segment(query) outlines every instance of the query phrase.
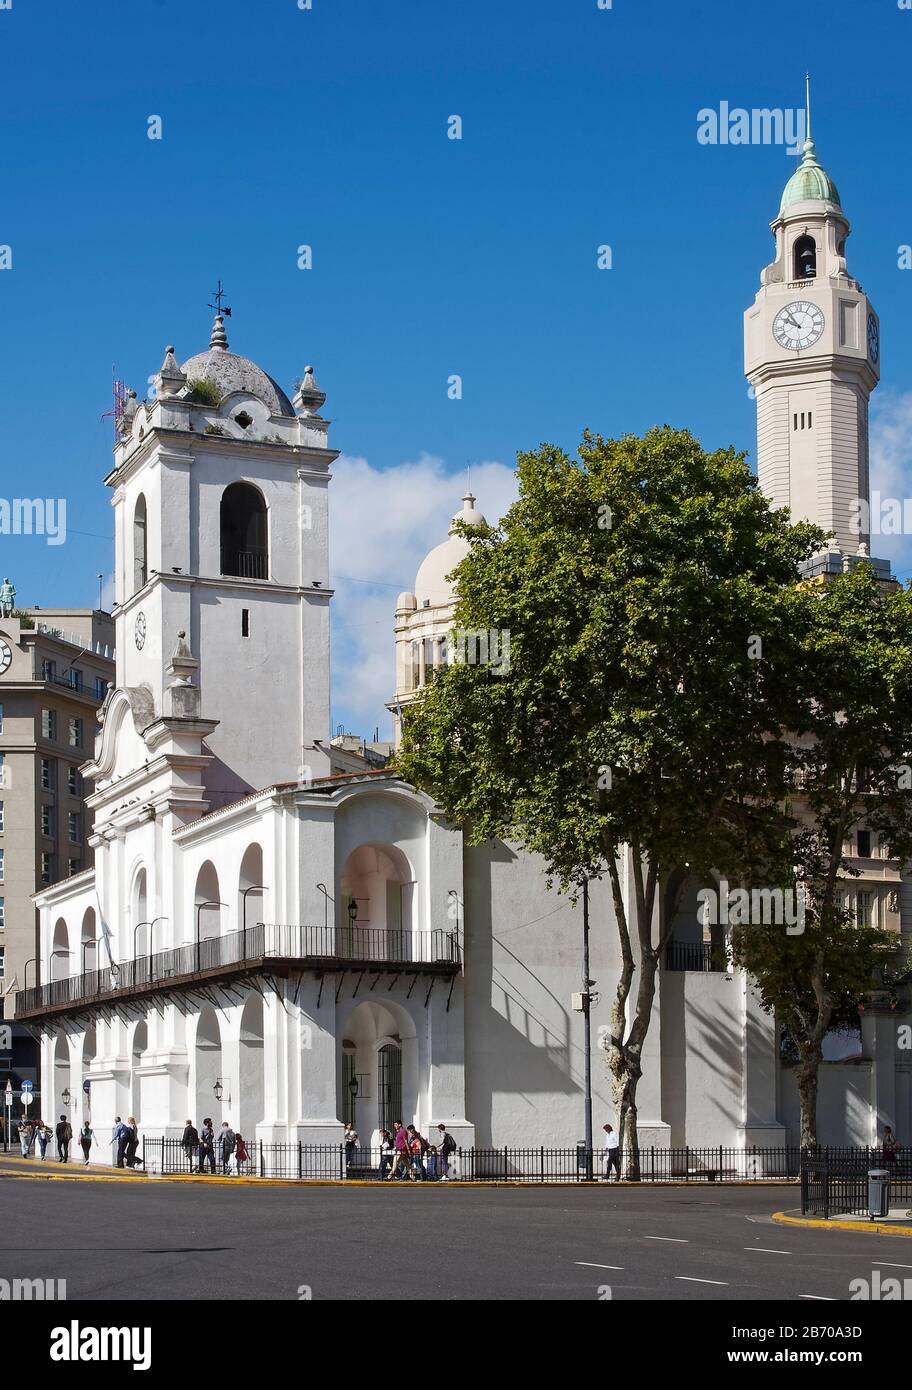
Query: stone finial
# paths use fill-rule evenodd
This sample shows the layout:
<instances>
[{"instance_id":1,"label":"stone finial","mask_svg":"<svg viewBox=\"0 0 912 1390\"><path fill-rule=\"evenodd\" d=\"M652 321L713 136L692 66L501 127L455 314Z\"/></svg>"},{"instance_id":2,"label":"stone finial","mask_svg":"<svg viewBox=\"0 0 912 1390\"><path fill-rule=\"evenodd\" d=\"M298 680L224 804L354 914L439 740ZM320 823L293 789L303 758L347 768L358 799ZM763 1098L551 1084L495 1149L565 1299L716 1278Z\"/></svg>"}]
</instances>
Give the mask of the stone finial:
<instances>
[{"instance_id":1,"label":"stone finial","mask_svg":"<svg viewBox=\"0 0 912 1390\"><path fill-rule=\"evenodd\" d=\"M214 320L209 345L210 349L215 349L228 350L228 341L224 325L224 317L222 313L217 313Z\"/></svg>"},{"instance_id":2,"label":"stone finial","mask_svg":"<svg viewBox=\"0 0 912 1390\"><path fill-rule=\"evenodd\" d=\"M176 360L174 353L174 347L169 345L165 351L165 357L154 384L158 396L165 396L176 395L186 383L187 379Z\"/></svg>"},{"instance_id":3,"label":"stone finial","mask_svg":"<svg viewBox=\"0 0 912 1390\"><path fill-rule=\"evenodd\" d=\"M315 379L313 366L307 365L293 402L295 409L305 414L317 414L327 398L325 393L321 391Z\"/></svg>"},{"instance_id":4,"label":"stone finial","mask_svg":"<svg viewBox=\"0 0 912 1390\"><path fill-rule=\"evenodd\" d=\"M171 718L199 718L200 710L200 688L192 683L192 678L199 668L199 660L193 656L186 641L186 632L180 629L167 671L170 678L167 687L167 708Z\"/></svg>"},{"instance_id":5,"label":"stone finial","mask_svg":"<svg viewBox=\"0 0 912 1390\"><path fill-rule=\"evenodd\" d=\"M870 554L868 542L860 541L858 545L856 555L861 558L869 558Z\"/></svg>"},{"instance_id":6,"label":"stone finial","mask_svg":"<svg viewBox=\"0 0 912 1390\"><path fill-rule=\"evenodd\" d=\"M123 411L120 422L120 431L124 434L128 433L132 426L133 421L138 409L137 392L132 389L128 389L125 394Z\"/></svg>"}]
</instances>

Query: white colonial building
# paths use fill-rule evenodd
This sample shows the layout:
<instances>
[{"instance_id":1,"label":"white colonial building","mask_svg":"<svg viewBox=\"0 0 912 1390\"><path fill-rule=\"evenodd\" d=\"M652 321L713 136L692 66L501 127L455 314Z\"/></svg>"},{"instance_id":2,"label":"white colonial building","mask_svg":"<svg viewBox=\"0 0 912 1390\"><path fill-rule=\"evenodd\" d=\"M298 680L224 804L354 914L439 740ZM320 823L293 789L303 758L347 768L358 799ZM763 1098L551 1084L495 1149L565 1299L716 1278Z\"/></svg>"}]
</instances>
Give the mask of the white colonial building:
<instances>
[{"instance_id":1,"label":"white colonial building","mask_svg":"<svg viewBox=\"0 0 912 1390\"><path fill-rule=\"evenodd\" d=\"M105 702L89 777L95 868L40 892L41 984L17 995L17 1017L42 1033L42 1113L59 1115L68 1092L74 1125L88 1114L99 1133L118 1115L135 1115L144 1134L180 1134L186 1118L228 1120L248 1138L338 1143L347 1117L366 1141L399 1117L426 1131L442 1119L463 1144L568 1146L582 1137L583 1020L570 1001L580 987L581 911L547 885L539 862L502 842L471 848L429 798L383 768L341 772L330 740L327 515L332 448L311 368L291 399L257 365L229 351L221 316L216 318L209 349L179 366L169 347L151 401L128 400L108 481L116 517L116 681ZM774 500L833 529L837 538L812 569L841 570L867 548L848 528L847 507L868 492L867 398L879 375L878 321L844 261L848 225L835 188L808 145L773 224L777 255L745 320L746 368L758 395L760 481ZM661 975L638 1101L642 1143L745 1146L798 1140L794 1075L780 1057L778 1030L703 925L689 884ZM873 1000L856 1039L836 1040L821 1081L821 1139L869 1143L885 1122L912 1136L909 1054L897 1048L897 1026L908 1014ZM434 675L453 609L449 574L466 545L454 535L432 551L396 607L394 712ZM592 948L595 1123L613 1117L605 1055L599 1050L619 962L608 892L592 887ZM907 882L864 833L855 846L859 913L901 931L912 929ZM469 495L461 515L479 518Z\"/></svg>"}]
</instances>

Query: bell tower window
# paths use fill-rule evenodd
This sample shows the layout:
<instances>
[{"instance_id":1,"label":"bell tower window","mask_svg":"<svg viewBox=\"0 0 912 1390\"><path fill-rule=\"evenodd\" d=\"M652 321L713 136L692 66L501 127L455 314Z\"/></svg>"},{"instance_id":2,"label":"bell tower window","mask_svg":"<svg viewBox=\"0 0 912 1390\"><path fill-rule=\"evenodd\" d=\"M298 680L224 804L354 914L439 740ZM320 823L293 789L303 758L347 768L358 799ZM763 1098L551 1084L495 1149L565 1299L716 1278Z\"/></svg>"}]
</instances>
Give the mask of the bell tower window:
<instances>
[{"instance_id":1,"label":"bell tower window","mask_svg":"<svg viewBox=\"0 0 912 1390\"><path fill-rule=\"evenodd\" d=\"M804 235L795 242L794 257L795 280L812 279L816 277L816 245L813 237Z\"/></svg>"},{"instance_id":2,"label":"bell tower window","mask_svg":"<svg viewBox=\"0 0 912 1390\"><path fill-rule=\"evenodd\" d=\"M148 576L147 553L147 507L144 495L140 494L137 500L134 512L133 529L133 552L134 574L133 591L136 592L146 584Z\"/></svg>"},{"instance_id":3,"label":"bell tower window","mask_svg":"<svg viewBox=\"0 0 912 1390\"><path fill-rule=\"evenodd\" d=\"M223 494L220 509L220 549L222 574L251 579L266 579L268 575L268 551L266 503L258 489L247 483L239 482L230 485Z\"/></svg>"}]
</instances>

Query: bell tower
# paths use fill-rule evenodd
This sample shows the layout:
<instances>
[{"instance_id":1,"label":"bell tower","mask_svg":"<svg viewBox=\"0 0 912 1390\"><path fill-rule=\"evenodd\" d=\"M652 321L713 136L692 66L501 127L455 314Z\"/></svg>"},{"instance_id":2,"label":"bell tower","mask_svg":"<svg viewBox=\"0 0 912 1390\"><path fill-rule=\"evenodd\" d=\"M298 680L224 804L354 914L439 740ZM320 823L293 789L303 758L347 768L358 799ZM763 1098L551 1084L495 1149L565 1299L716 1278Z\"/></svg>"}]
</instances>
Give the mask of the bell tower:
<instances>
[{"instance_id":1,"label":"bell tower","mask_svg":"<svg viewBox=\"0 0 912 1390\"><path fill-rule=\"evenodd\" d=\"M329 771L329 669L328 500L329 468L338 453L328 447L328 422L319 413L325 399L308 367L292 399L255 363L230 351L224 322L227 311L218 306L208 349L180 364L169 346L149 399L141 403L129 392L119 424L114 467L108 478L115 514L117 684L150 721L170 714L174 650L192 653L200 719L212 725L205 737L204 797L211 809L274 783L324 775Z\"/></svg>"},{"instance_id":2,"label":"bell tower","mask_svg":"<svg viewBox=\"0 0 912 1390\"><path fill-rule=\"evenodd\" d=\"M819 163L811 134L808 98L807 135L800 164L785 187L778 214L771 224L776 246L774 260L762 271L760 290L744 317L745 373L756 394L758 475L761 489L774 505L790 507L793 520L809 520L835 535L835 544L845 557L868 553L867 508L858 505L869 502L868 401L880 375L879 320L860 283L848 274L845 249L850 229L835 183Z\"/></svg>"}]
</instances>

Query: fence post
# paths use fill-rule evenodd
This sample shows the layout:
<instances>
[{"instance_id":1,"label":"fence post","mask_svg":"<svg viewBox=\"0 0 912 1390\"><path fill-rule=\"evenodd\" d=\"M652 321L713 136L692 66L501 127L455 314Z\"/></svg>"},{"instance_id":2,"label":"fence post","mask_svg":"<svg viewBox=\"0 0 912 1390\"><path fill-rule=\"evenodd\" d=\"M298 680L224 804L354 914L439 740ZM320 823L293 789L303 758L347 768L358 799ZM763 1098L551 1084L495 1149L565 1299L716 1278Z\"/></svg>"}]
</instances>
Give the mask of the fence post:
<instances>
[{"instance_id":1,"label":"fence post","mask_svg":"<svg viewBox=\"0 0 912 1390\"><path fill-rule=\"evenodd\" d=\"M506 1146L504 1146L504 1165L503 1176L505 1182L507 1178L508 1151Z\"/></svg>"},{"instance_id":2,"label":"fence post","mask_svg":"<svg viewBox=\"0 0 912 1390\"><path fill-rule=\"evenodd\" d=\"M540 1146L540 1179L543 1184L544 1181L544 1146Z\"/></svg>"},{"instance_id":3,"label":"fence post","mask_svg":"<svg viewBox=\"0 0 912 1390\"><path fill-rule=\"evenodd\" d=\"M720 1182L724 1181L723 1158L723 1146L720 1144L719 1151L719 1170L718 1179Z\"/></svg>"}]
</instances>

